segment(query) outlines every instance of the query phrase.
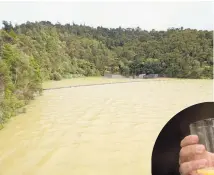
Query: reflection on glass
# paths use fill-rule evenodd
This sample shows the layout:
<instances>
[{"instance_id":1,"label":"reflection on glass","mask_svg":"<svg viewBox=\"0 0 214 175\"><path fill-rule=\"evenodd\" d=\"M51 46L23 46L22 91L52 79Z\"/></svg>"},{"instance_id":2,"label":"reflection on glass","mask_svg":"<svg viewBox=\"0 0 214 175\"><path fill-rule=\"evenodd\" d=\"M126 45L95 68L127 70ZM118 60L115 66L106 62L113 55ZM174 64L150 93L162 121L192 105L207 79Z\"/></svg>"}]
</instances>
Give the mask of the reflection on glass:
<instances>
[{"instance_id":1,"label":"reflection on glass","mask_svg":"<svg viewBox=\"0 0 214 175\"><path fill-rule=\"evenodd\" d=\"M190 131L191 135L198 135L199 139L199 143L204 145L205 146L207 151L214 153L214 118L210 118L210 119L201 120L194 123L190 124ZM197 171L199 173L205 175L214 175L214 167L209 167L207 168L201 169Z\"/></svg>"}]
</instances>

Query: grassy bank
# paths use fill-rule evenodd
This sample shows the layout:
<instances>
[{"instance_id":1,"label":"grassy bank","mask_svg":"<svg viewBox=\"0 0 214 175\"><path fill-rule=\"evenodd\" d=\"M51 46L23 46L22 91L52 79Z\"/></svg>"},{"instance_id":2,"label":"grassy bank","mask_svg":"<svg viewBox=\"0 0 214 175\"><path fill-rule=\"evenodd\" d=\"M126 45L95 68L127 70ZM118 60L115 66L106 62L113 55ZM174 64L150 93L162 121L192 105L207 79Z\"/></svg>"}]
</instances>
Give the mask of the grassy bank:
<instances>
[{"instance_id":1,"label":"grassy bank","mask_svg":"<svg viewBox=\"0 0 214 175\"><path fill-rule=\"evenodd\" d=\"M64 79L60 81L47 81L43 83L43 89L55 88L71 86L82 85L88 85L97 84L110 83L125 82L129 82L134 80L132 79L127 78L115 79L111 78L95 77L81 77L83 78L68 79Z\"/></svg>"},{"instance_id":2,"label":"grassy bank","mask_svg":"<svg viewBox=\"0 0 214 175\"><path fill-rule=\"evenodd\" d=\"M145 79L140 79L122 78L117 78L119 79L113 78L95 77L84 77L80 78L68 79L63 79L59 81L45 81L42 86L43 89L47 89L64 87L75 86L87 85L102 84L114 83L131 82L135 81L140 82L159 81L193 81L197 80L204 81L210 81L210 79L189 79L171 78L163 78Z\"/></svg>"}]
</instances>

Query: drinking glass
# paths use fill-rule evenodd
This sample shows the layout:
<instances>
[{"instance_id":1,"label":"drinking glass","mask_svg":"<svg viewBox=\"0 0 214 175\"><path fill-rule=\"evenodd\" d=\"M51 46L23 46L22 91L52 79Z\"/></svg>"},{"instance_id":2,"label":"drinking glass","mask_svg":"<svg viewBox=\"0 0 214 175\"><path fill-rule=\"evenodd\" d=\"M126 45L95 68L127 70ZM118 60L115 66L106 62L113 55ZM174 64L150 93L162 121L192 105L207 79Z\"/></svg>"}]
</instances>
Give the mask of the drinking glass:
<instances>
[{"instance_id":1,"label":"drinking glass","mask_svg":"<svg viewBox=\"0 0 214 175\"><path fill-rule=\"evenodd\" d=\"M203 144L205 146L206 150L212 153L214 153L214 118L208 118L210 119L201 120L193 123L188 127L190 127L190 131L191 135L197 135L199 138L199 144ZM210 168L206 168L202 169L196 171L199 173L205 175L214 175L214 167L208 167Z\"/></svg>"}]
</instances>

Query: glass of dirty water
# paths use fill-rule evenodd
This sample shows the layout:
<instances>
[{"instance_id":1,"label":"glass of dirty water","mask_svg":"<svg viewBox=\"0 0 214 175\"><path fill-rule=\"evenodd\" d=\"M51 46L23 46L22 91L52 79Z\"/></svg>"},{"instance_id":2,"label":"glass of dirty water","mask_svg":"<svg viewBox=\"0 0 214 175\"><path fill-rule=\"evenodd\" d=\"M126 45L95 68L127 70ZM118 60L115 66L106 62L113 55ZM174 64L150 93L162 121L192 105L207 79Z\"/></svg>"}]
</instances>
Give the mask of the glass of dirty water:
<instances>
[{"instance_id":1,"label":"glass of dirty water","mask_svg":"<svg viewBox=\"0 0 214 175\"><path fill-rule=\"evenodd\" d=\"M199 143L204 145L207 151L214 153L214 118L210 118L208 119L202 120L195 122L191 124L190 125L190 131L191 135L197 135L199 138ZM198 173L205 175L214 175L214 167L210 167L206 168L197 170Z\"/></svg>"}]
</instances>

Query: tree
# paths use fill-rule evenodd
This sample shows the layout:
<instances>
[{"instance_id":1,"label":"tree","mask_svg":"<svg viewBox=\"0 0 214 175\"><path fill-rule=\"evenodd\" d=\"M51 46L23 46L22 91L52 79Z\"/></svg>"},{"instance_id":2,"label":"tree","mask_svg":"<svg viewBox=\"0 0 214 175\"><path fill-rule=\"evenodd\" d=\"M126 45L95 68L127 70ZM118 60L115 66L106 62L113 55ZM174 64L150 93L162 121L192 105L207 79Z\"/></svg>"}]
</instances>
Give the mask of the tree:
<instances>
[{"instance_id":1,"label":"tree","mask_svg":"<svg viewBox=\"0 0 214 175\"><path fill-rule=\"evenodd\" d=\"M3 29L0 29L0 87L4 87L4 98L0 105L0 123L5 121L15 114L17 108L24 105L30 100L34 98L35 94L42 91L42 81L49 80L59 80L63 78L67 78L83 76L90 76L103 75L105 71L113 73L119 73L125 76L135 76L143 73L150 74L158 74L170 77L189 78L213 78L213 31L207 31L179 28L172 28L165 31L158 31L154 30L150 31L143 30L139 28L129 28L125 29L121 27L112 29L101 27L94 28L84 25L71 24L61 25L60 23L54 24L48 21L34 22L27 22L23 24L13 26L11 22L3 21Z\"/></svg>"}]
</instances>

